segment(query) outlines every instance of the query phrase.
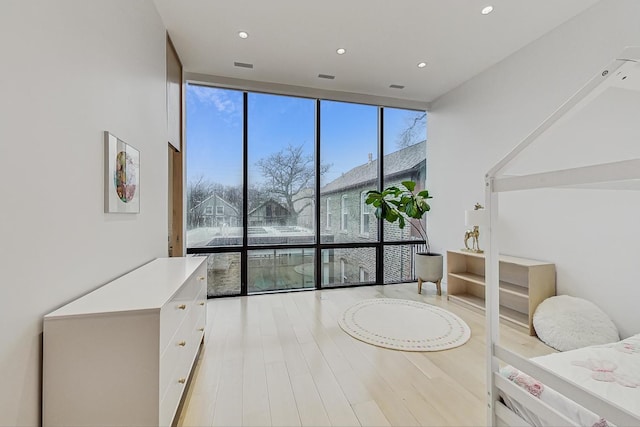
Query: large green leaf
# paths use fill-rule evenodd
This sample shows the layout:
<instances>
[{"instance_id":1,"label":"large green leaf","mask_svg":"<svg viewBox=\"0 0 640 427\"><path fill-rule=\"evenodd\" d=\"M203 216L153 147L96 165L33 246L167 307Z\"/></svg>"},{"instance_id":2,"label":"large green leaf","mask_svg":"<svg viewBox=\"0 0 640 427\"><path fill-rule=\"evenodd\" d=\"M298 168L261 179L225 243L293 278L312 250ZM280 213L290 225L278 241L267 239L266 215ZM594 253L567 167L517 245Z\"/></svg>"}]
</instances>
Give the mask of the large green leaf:
<instances>
[{"instance_id":1,"label":"large green leaf","mask_svg":"<svg viewBox=\"0 0 640 427\"><path fill-rule=\"evenodd\" d=\"M404 186L412 193L415 187L416 183L412 181L403 181L402 184Z\"/></svg>"},{"instance_id":2,"label":"large green leaf","mask_svg":"<svg viewBox=\"0 0 640 427\"><path fill-rule=\"evenodd\" d=\"M419 196L423 198L428 199L432 198L432 196L430 196L428 190L423 190L418 193L417 192L417 196Z\"/></svg>"}]
</instances>

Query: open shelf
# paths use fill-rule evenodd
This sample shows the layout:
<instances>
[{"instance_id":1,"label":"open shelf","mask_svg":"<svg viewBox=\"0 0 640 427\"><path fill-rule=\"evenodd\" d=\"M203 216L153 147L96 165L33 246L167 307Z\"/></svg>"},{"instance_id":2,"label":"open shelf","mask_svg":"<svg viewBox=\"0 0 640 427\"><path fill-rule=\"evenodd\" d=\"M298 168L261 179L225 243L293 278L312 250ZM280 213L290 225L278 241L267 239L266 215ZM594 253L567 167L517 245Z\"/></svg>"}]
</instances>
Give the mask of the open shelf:
<instances>
[{"instance_id":1,"label":"open shelf","mask_svg":"<svg viewBox=\"0 0 640 427\"><path fill-rule=\"evenodd\" d=\"M461 273L450 273L449 276L456 277L469 282L477 284L481 286L485 286L485 280L484 276L481 276L476 274L464 272L459 272Z\"/></svg>"},{"instance_id":2,"label":"open shelf","mask_svg":"<svg viewBox=\"0 0 640 427\"><path fill-rule=\"evenodd\" d=\"M504 306L500 306L500 318L507 321L515 324L518 326L529 329L527 314L519 312ZM449 295L449 300L458 303L470 306L476 309L483 311L485 310L485 299L469 294L458 294L456 295Z\"/></svg>"},{"instance_id":3,"label":"open shelf","mask_svg":"<svg viewBox=\"0 0 640 427\"><path fill-rule=\"evenodd\" d=\"M533 260L501 255L499 261L499 279L500 317L513 324L527 328L531 335L535 335L532 320L533 314L539 303L551 296L555 295L555 268L554 264ZM471 253L462 251L447 251L447 279L448 299L454 302L466 305L478 310L485 310L485 263L484 254Z\"/></svg>"},{"instance_id":4,"label":"open shelf","mask_svg":"<svg viewBox=\"0 0 640 427\"><path fill-rule=\"evenodd\" d=\"M517 296L522 296L520 297L528 298L528 288L503 281L499 281L499 287L501 292Z\"/></svg>"},{"instance_id":5,"label":"open shelf","mask_svg":"<svg viewBox=\"0 0 640 427\"><path fill-rule=\"evenodd\" d=\"M528 289L522 286L511 283L504 281L499 282L500 291L504 293L522 297L528 297ZM452 277L458 278L465 281L476 284L483 287L485 287L484 276L479 275L471 273L461 272L463 273L449 273L449 276Z\"/></svg>"}]
</instances>

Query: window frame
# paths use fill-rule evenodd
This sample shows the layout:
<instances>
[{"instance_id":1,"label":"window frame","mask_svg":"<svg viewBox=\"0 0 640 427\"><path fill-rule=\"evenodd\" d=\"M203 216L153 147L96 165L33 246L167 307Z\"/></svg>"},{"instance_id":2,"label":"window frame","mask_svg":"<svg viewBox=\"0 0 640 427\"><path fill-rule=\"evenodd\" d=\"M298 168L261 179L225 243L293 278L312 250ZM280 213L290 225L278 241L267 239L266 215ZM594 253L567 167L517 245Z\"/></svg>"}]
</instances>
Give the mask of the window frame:
<instances>
[{"instance_id":1,"label":"window frame","mask_svg":"<svg viewBox=\"0 0 640 427\"><path fill-rule=\"evenodd\" d=\"M326 230L333 230L334 237L346 232L356 239L345 242L322 239L323 231L320 208L315 209L312 220L315 224L315 239L313 243L288 243L284 245L273 243L257 244L249 242L248 228L251 226L248 208L248 170L249 162L247 129L248 115L248 94L258 92L240 88L218 87L213 83L192 82L187 80L187 84L213 87L221 89L238 90L243 92L243 162L243 209L238 217L231 217L230 222L242 228L242 239L236 245L222 246L199 246L187 247L187 254L198 254L236 252L241 252L242 287L240 295L247 295L247 270L248 252L263 249L281 249L285 246L295 249L309 249L320 251L335 249L366 248L375 248L376 262L367 268L382 281L384 274L384 253L386 247L400 245L418 245L425 242L416 240L398 241L394 238L385 237L383 221L374 221L370 218L374 210L364 203L365 193L361 191L360 212L356 209L357 188L350 187L347 194L341 196L339 192L334 192L332 197L326 197ZM426 112L420 109L371 105L378 109L377 176L376 181L369 182L371 188L381 189L386 179L384 164L385 157L384 112L385 108L398 108L417 113ZM321 170L320 113L321 98L307 97L316 100L316 120L315 163L316 171L314 201L318 206L322 197L319 171ZM358 284L354 277L354 283L347 283L347 270L355 275L355 268L359 263L353 261L348 269L346 260L341 259L340 283L346 286L353 286ZM322 290L324 265L319 263L321 258L317 256L314 277L316 288ZM340 223L335 222L331 207L332 203L340 215ZM371 241L358 240L358 230L362 237L373 234L376 238ZM364 215L368 215L368 231L364 229ZM359 213L360 223L357 227L354 223ZM334 257L329 268L334 269L336 266ZM425 181L424 169L418 179ZM302 96L272 93L280 95L306 98ZM424 153L424 164L421 168L426 168L426 153ZM340 205L336 202L340 196ZM337 278L333 272L335 284ZM353 206L349 208L350 199ZM354 101L339 101L351 103ZM364 207L369 207L368 213Z\"/></svg>"},{"instance_id":2,"label":"window frame","mask_svg":"<svg viewBox=\"0 0 640 427\"><path fill-rule=\"evenodd\" d=\"M348 232L348 202L347 204L348 199L348 195L345 194L341 196L341 203L340 208L341 216L340 231L343 232Z\"/></svg>"},{"instance_id":3,"label":"window frame","mask_svg":"<svg viewBox=\"0 0 640 427\"><path fill-rule=\"evenodd\" d=\"M370 207L365 203L367 196L367 190L361 192L360 202L360 235L367 237L370 235L371 219L370 217L371 211ZM367 220L366 229L365 231L365 216Z\"/></svg>"}]
</instances>

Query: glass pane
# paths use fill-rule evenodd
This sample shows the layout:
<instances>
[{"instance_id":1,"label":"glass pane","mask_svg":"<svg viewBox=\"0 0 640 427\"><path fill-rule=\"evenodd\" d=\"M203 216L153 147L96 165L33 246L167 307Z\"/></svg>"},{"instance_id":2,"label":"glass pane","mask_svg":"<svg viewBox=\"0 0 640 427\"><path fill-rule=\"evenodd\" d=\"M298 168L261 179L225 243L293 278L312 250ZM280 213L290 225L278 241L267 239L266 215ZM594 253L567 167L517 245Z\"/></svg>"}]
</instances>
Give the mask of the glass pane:
<instances>
[{"instance_id":1,"label":"glass pane","mask_svg":"<svg viewBox=\"0 0 640 427\"><path fill-rule=\"evenodd\" d=\"M217 254L199 255L197 256L207 256L208 285L207 294L208 297L236 295L241 293L241 253L215 253Z\"/></svg>"},{"instance_id":2,"label":"glass pane","mask_svg":"<svg viewBox=\"0 0 640 427\"><path fill-rule=\"evenodd\" d=\"M416 281L414 270L415 264L415 254L418 252L424 252L424 245L394 245L384 247L383 264L384 262L384 283L391 283L411 281Z\"/></svg>"},{"instance_id":3,"label":"glass pane","mask_svg":"<svg viewBox=\"0 0 640 427\"><path fill-rule=\"evenodd\" d=\"M273 250L253 250L248 252L248 293L309 288L315 288L314 272L315 258L314 249L275 249Z\"/></svg>"},{"instance_id":4,"label":"glass pane","mask_svg":"<svg viewBox=\"0 0 640 427\"><path fill-rule=\"evenodd\" d=\"M321 101L321 164L329 166L321 176L321 196L320 200L321 238L322 243L378 241L376 222L372 220L370 207L362 203L362 193L377 188L378 178L378 108L373 106L332 101Z\"/></svg>"},{"instance_id":5,"label":"glass pane","mask_svg":"<svg viewBox=\"0 0 640 427\"><path fill-rule=\"evenodd\" d=\"M384 120L384 188L394 185L398 186L404 181L412 181L416 182L415 192L425 189L426 175L426 112L420 111L389 108L384 108L383 116ZM423 240L422 234L426 223L426 216L421 221L411 220L412 225L407 223L404 229L400 229L397 223L384 222L384 241Z\"/></svg>"},{"instance_id":6,"label":"glass pane","mask_svg":"<svg viewBox=\"0 0 640 427\"><path fill-rule=\"evenodd\" d=\"M248 235L250 245L315 243L314 223L315 215L315 101L310 99L251 93L248 97L248 165L249 187Z\"/></svg>"},{"instance_id":7,"label":"glass pane","mask_svg":"<svg viewBox=\"0 0 640 427\"><path fill-rule=\"evenodd\" d=\"M343 286L351 284L376 283L376 248L337 248L335 249L326 249L322 250L322 287Z\"/></svg>"},{"instance_id":8,"label":"glass pane","mask_svg":"<svg viewBox=\"0 0 640 427\"><path fill-rule=\"evenodd\" d=\"M243 92L189 84L186 90L186 143L188 147L186 151L186 226L187 232L186 239L187 247L242 245L243 165Z\"/></svg>"}]
</instances>

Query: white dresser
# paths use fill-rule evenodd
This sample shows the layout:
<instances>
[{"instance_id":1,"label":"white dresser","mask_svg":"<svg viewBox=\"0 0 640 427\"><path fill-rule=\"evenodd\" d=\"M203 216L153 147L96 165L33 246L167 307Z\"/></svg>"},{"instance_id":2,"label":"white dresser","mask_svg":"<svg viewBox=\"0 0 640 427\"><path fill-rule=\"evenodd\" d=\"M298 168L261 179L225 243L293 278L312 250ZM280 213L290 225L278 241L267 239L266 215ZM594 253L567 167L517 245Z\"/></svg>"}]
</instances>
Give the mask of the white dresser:
<instances>
[{"instance_id":1,"label":"white dresser","mask_svg":"<svg viewBox=\"0 0 640 427\"><path fill-rule=\"evenodd\" d=\"M45 426L166 426L172 423L203 338L206 315L206 257L157 259L44 316L43 372L43 422Z\"/></svg>"}]
</instances>

